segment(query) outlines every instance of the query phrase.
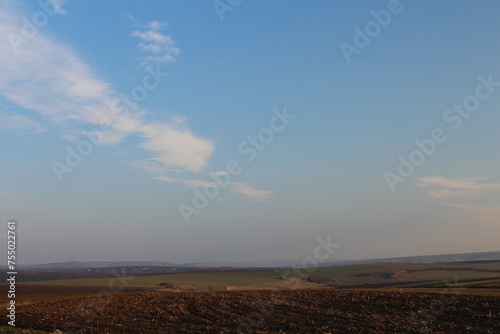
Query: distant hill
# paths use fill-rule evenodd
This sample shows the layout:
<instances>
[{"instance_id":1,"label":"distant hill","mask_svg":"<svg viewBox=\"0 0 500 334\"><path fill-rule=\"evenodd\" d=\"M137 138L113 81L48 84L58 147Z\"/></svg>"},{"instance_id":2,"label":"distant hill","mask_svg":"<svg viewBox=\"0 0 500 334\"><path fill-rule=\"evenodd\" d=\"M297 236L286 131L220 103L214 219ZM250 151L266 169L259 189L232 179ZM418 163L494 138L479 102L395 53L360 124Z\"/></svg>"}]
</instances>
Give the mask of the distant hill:
<instances>
[{"instance_id":1,"label":"distant hill","mask_svg":"<svg viewBox=\"0 0 500 334\"><path fill-rule=\"evenodd\" d=\"M422 264L441 263L464 262L487 261L500 261L500 250L495 252L484 252L466 253L450 254L428 255L420 256L402 257L384 258L360 260L348 261L337 261L320 264L321 267L326 267L342 265L357 264L365 264L387 262L422 263Z\"/></svg>"},{"instance_id":2,"label":"distant hill","mask_svg":"<svg viewBox=\"0 0 500 334\"><path fill-rule=\"evenodd\" d=\"M121 261L107 262L103 261L87 262L72 261L70 262L65 262L53 263L30 265L19 265L18 267L22 269L59 269L90 268L107 268L112 267L135 266L177 266L176 264L164 262L156 261Z\"/></svg>"},{"instance_id":3,"label":"distant hill","mask_svg":"<svg viewBox=\"0 0 500 334\"><path fill-rule=\"evenodd\" d=\"M487 260L485 261L447 262L437 263L382 262L365 264L354 264L342 266L334 266L317 268L308 275L307 281L339 288L352 288L403 287L442 287L451 282L462 285L481 284L485 283L500 287L500 261ZM276 269L282 274L290 269Z\"/></svg>"},{"instance_id":4,"label":"distant hill","mask_svg":"<svg viewBox=\"0 0 500 334\"><path fill-rule=\"evenodd\" d=\"M18 265L19 269L50 269L93 268L103 268L133 266L140 266L144 267L151 266L178 267L203 268L228 267L264 267L268 268L277 267L284 267L301 266L302 259L290 259L288 260L271 260L238 262L209 262L178 264L169 262L155 261L114 261L108 262L104 261L88 262L81 262L77 261L54 263L27 265ZM385 262L425 263L473 262L476 261L491 261L500 260L500 251L494 252L484 252L451 254L429 255L422 256L400 257L358 260L348 261L336 261L321 263L319 267L326 267L356 264L365 264Z\"/></svg>"},{"instance_id":5,"label":"distant hill","mask_svg":"<svg viewBox=\"0 0 500 334\"><path fill-rule=\"evenodd\" d=\"M433 263L456 262L481 261L491 261L500 260L500 251L495 252L490 252L468 253L455 254L433 255L426 256L406 257L387 259L387 261L403 262L418 263Z\"/></svg>"},{"instance_id":6,"label":"distant hill","mask_svg":"<svg viewBox=\"0 0 500 334\"><path fill-rule=\"evenodd\" d=\"M429 255L405 257L382 258L374 259L350 260L335 261L320 263L319 266L323 267L340 266L354 264L365 264L385 262L427 263L440 263L457 262L480 261L496 261L500 260L500 251L494 252L483 252L469 253L449 254ZM237 263L217 263L225 266L246 267L282 267L301 266L303 261L298 259L294 259L290 260L273 260L253 261Z\"/></svg>"}]
</instances>

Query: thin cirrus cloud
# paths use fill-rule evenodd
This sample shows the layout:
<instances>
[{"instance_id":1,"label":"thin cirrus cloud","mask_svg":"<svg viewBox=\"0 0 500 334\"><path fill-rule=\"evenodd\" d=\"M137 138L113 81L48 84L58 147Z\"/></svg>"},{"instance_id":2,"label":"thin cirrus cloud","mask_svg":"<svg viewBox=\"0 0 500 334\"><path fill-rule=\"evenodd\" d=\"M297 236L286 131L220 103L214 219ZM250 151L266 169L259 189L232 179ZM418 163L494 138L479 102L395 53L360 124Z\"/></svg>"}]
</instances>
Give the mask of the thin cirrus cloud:
<instances>
[{"instance_id":1,"label":"thin cirrus cloud","mask_svg":"<svg viewBox=\"0 0 500 334\"><path fill-rule=\"evenodd\" d=\"M169 62L175 60L174 56L176 56L180 53L180 49L176 47L174 42L171 36L163 34L161 31L167 26L165 22L151 21L140 29L133 32L132 36L139 39L140 41L137 47L147 55L144 60L143 64L154 63ZM128 17L135 20L130 14Z\"/></svg>"},{"instance_id":2,"label":"thin cirrus cloud","mask_svg":"<svg viewBox=\"0 0 500 334\"><path fill-rule=\"evenodd\" d=\"M429 177L425 178L418 178L419 186L427 188L441 188L435 189L428 193L435 198L451 198L477 196L485 194L488 191L500 189L500 184L494 183L487 183L483 181L487 178L481 177L453 179L448 179L440 177ZM461 220L469 224L489 226L494 224L498 224L498 218L500 215L500 206L496 205L481 205L465 203L459 204L441 204L454 209L453 211L446 213L442 216L456 220Z\"/></svg>"},{"instance_id":3,"label":"thin cirrus cloud","mask_svg":"<svg viewBox=\"0 0 500 334\"><path fill-rule=\"evenodd\" d=\"M265 190L260 190L253 187L245 183L238 182L236 183L232 183L231 186L231 190L236 193L240 194L247 198L250 198L260 200L265 200L270 198L274 196L272 192Z\"/></svg>"},{"instance_id":4,"label":"thin cirrus cloud","mask_svg":"<svg viewBox=\"0 0 500 334\"><path fill-rule=\"evenodd\" d=\"M258 189L246 183L240 182L232 182L228 185L228 189L232 192L236 194L241 195L245 198L260 201L264 201L274 197L274 194L270 191ZM200 187L198 188L207 187L219 187L216 183L212 181L206 181L193 179L189 180L183 180L169 177L162 175L152 177L155 179L170 183L174 182L178 183L182 183L186 186L191 188ZM149 170L154 173L158 170L154 167ZM225 172L216 172L213 174L225 174ZM226 197L222 199L226 200L230 198ZM143 164L143 161L140 161L139 164ZM146 164L150 167L150 164Z\"/></svg>"},{"instance_id":5,"label":"thin cirrus cloud","mask_svg":"<svg viewBox=\"0 0 500 334\"><path fill-rule=\"evenodd\" d=\"M480 182L486 179L483 177L468 178L452 179L448 179L440 177L424 177L422 178L418 178L419 183L417 184L421 187L430 188L440 188L442 189L433 190L428 193L433 197L438 198L445 198L478 195L487 190L500 189L500 184Z\"/></svg>"},{"instance_id":6,"label":"thin cirrus cloud","mask_svg":"<svg viewBox=\"0 0 500 334\"><path fill-rule=\"evenodd\" d=\"M204 168L213 151L213 142L197 137L184 125L183 119L177 119L171 123L149 122L143 118L144 112L136 111L124 114L118 106L118 93L113 91L108 84L93 72L70 47L55 41L39 32L36 37L19 46L17 53L7 38L0 46L0 92L6 100L28 110L39 113L55 124L64 123L95 125L97 129L103 120L113 125L112 129L104 135L103 144L119 143L123 138L133 134L144 139L139 146L151 154L151 159L162 165L167 169L171 168L180 171L198 172ZM22 37L16 14L4 4L0 9L0 37L15 34ZM23 126L19 121L23 119L21 114L10 114L6 120L10 120L10 130ZM30 123L28 118L24 118L25 127ZM9 125L9 122L4 122L4 127ZM57 0L53 4L61 4Z\"/></svg>"},{"instance_id":7,"label":"thin cirrus cloud","mask_svg":"<svg viewBox=\"0 0 500 334\"><path fill-rule=\"evenodd\" d=\"M149 174L155 174L160 175L165 173L169 170L167 168L158 162L152 160L144 159L140 160L128 162L128 164L134 167L136 167Z\"/></svg>"},{"instance_id":8,"label":"thin cirrus cloud","mask_svg":"<svg viewBox=\"0 0 500 334\"><path fill-rule=\"evenodd\" d=\"M46 131L47 129L36 121L30 117L22 114L11 112L6 112L0 111L0 126L4 129L19 133L27 133L25 132L36 134Z\"/></svg>"},{"instance_id":9,"label":"thin cirrus cloud","mask_svg":"<svg viewBox=\"0 0 500 334\"><path fill-rule=\"evenodd\" d=\"M154 176L153 179L155 179L163 181L169 183L181 183L188 187L194 188L196 187L215 186L217 185L213 182L207 182L202 180L190 179L183 179L173 178L168 176L162 175L158 176Z\"/></svg>"},{"instance_id":10,"label":"thin cirrus cloud","mask_svg":"<svg viewBox=\"0 0 500 334\"><path fill-rule=\"evenodd\" d=\"M64 15L67 13L62 7L68 0L50 0L49 2L52 6L54 8L55 12L59 14Z\"/></svg>"},{"instance_id":11,"label":"thin cirrus cloud","mask_svg":"<svg viewBox=\"0 0 500 334\"><path fill-rule=\"evenodd\" d=\"M54 125L64 124L93 125L97 129L102 122L112 124L112 128L104 134L102 144L111 144L118 143L128 136L134 135L144 139L137 146L150 153L150 158L130 162L130 164L150 174L154 174L153 178L168 182L182 183L189 187L202 187L213 183L192 179L185 180L165 175L170 173L199 172L205 167L214 149L212 141L197 137L187 128L183 117L173 117L170 123L147 122L144 118L145 111L136 110L124 114L118 105L118 93L112 90L107 82L98 77L71 48L39 33L36 37L19 46L17 53L9 42L0 43L0 94L11 103L39 114ZM172 61L174 56L180 52L170 37L159 32L164 29L165 24L153 21L131 34L142 41L137 45L146 55L145 61L158 63ZM24 130L33 133L43 132L47 129L24 114L1 112L0 117L1 126L12 131ZM11 33L22 36L15 14L4 4L0 9L0 37ZM229 188L232 192L254 199L264 200L273 196L271 192L257 189L245 183L232 183ZM66 133L62 139L75 142L78 138L78 134ZM60 1L53 0L52 4L55 10L64 15Z\"/></svg>"}]
</instances>

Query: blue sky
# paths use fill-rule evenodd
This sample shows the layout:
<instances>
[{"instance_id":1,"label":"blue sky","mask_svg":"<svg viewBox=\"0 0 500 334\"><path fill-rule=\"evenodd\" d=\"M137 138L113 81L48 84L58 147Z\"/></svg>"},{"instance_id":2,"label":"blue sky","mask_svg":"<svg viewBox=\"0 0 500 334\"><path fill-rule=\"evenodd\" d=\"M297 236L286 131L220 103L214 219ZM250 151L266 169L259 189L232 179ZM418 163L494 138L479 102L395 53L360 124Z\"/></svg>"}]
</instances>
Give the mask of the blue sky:
<instances>
[{"instance_id":1,"label":"blue sky","mask_svg":"<svg viewBox=\"0 0 500 334\"><path fill-rule=\"evenodd\" d=\"M500 206L499 144L500 68L500 44L498 40L500 5L497 1L388 1L200 1L98 2L51 0L24 2L3 0L0 9L0 220L18 219L20 263L71 261L157 260L175 262L236 261L301 258L311 256L319 236L340 244L331 260L498 250Z\"/></svg>"}]
</instances>

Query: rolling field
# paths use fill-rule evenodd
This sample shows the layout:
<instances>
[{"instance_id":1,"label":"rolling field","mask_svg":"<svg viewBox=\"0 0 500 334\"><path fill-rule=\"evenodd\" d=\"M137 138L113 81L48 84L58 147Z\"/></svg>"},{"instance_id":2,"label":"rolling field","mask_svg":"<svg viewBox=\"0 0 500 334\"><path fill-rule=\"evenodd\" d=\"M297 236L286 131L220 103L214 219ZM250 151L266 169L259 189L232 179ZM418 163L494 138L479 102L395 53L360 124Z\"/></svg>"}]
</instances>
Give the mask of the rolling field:
<instances>
[{"instance_id":1,"label":"rolling field","mask_svg":"<svg viewBox=\"0 0 500 334\"><path fill-rule=\"evenodd\" d=\"M51 286L98 287L107 287L111 284L115 286L125 286L128 288L143 288L156 289L161 288L161 283L168 283L176 286L178 290L193 290L228 289L242 290L265 289L286 289L291 285L281 278L274 270L235 270L233 271L203 271L191 273L186 273L155 275L137 276L114 278L100 278L57 280L19 283L20 288L25 285L34 286ZM317 287L318 284L300 281L301 287Z\"/></svg>"},{"instance_id":2,"label":"rolling field","mask_svg":"<svg viewBox=\"0 0 500 334\"><path fill-rule=\"evenodd\" d=\"M252 291L152 292L121 293L103 297L96 296L52 302L44 302L18 307L17 327L51 331L57 328L68 333L271 333L490 333L498 333L500 329L500 304L497 297L485 296L467 296L456 292L444 295L415 292L386 292L371 290L349 290L316 289L310 290Z\"/></svg>"},{"instance_id":3,"label":"rolling field","mask_svg":"<svg viewBox=\"0 0 500 334\"><path fill-rule=\"evenodd\" d=\"M72 299L80 297L94 296L101 291L104 287L86 286L76 286L29 284L18 284L16 287L16 305L31 304L46 301L59 301L65 299ZM2 299L0 304L2 307L7 306L6 301L7 291L4 284L0 289ZM134 292L151 290L146 288L140 288L126 287L120 292Z\"/></svg>"},{"instance_id":4,"label":"rolling field","mask_svg":"<svg viewBox=\"0 0 500 334\"><path fill-rule=\"evenodd\" d=\"M380 263L318 268L309 275L309 281L334 286L355 288L384 286L389 287L409 287L421 285L444 284L445 279L450 282L473 281L491 279L500 279L500 261L485 261L487 262L460 263L424 264L402 263ZM278 270L281 274L286 270Z\"/></svg>"},{"instance_id":5,"label":"rolling field","mask_svg":"<svg viewBox=\"0 0 500 334\"><path fill-rule=\"evenodd\" d=\"M17 327L48 331L59 329L67 333L303 333L494 333L500 332L500 280L498 276L498 261L479 264L412 264L388 263L322 268L318 268L303 280L284 273L286 269L205 270L201 271L125 277L70 279L18 283L16 294ZM371 289L344 289L357 285ZM326 288L326 285L337 285L343 289ZM3 296L6 285L0 284ZM236 291L210 291L206 290L240 290ZM391 288L395 286L407 286L404 288ZM11 333L25 334L16 330Z\"/></svg>"},{"instance_id":6,"label":"rolling field","mask_svg":"<svg viewBox=\"0 0 500 334\"><path fill-rule=\"evenodd\" d=\"M150 275L121 277L117 283L115 278L97 278L65 279L30 282L20 282L19 285L45 285L95 287L105 287L109 285L111 280L116 282L110 284L124 284L129 288L160 288L162 283L179 290L186 290L235 289L285 289L290 287L289 280L300 281L300 288L324 287L355 288L366 288L391 287L400 288L442 286L449 283L465 285L488 283L493 287L496 282L500 281L500 261L485 261L487 262L430 264L396 263L387 263L367 264L317 268L308 274L305 270L287 269L259 269L209 270Z\"/></svg>"},{"instance_id":7,"label":"rolling field","mask_svg":"<svg viewBox=\"0 0 500 334\"><path fill-rule=\"evenodd\" d=\"M400 292L408 292L429 293L442 294L449 293L449 288L403 288L405 289L399 288L378 288L376 289L371 289L374 291ZM459 287L455 289L460 292L461 295L480 296L487 296L500 297L500 289L480 288L467 288Z\"/></svg>"}]
</instances>

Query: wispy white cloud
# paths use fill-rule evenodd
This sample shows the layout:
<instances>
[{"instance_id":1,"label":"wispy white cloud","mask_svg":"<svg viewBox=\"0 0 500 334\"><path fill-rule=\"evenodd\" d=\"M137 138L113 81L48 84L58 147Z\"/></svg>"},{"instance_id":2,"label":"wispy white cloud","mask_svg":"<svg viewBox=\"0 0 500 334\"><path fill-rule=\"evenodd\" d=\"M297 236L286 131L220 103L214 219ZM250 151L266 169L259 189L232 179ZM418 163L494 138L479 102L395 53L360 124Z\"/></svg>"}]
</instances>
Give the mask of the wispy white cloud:
<instances>
[{"instance_id":1,"label":"wispy white cloud","mask_svg":"<svg viewBox=\"0 0 500 334\"><path fill-rule=\"evenodd\" d=\"M135 167L139 168L145 172L151 174L155 174L159 175L163 174L169 170L163 165L155 161L148 159L144 159L146 160L138 160L129 162L128 164Z\"/></svg>"},{"instance_id":2,"label":"wispy white cloud","mask_svg":"<svg viewBox=\"0 0 500 334\"><path fill-rule=\"evenodd\" d=\"M125 18L130 19L128 20L136 21L135 17L133 15L129 14L125 14L125 16L124 14Z\"/></svg>"},{"instance_id":3,"label":"wispy white cloud","mask_svg":"<svg viewBox=\"0 0 500 334\"><path fill-rule=\"evenodd\" d=\"M183 180L182 182L186 185L192 187L218 187L218 185L214 182L200 180L192 179L190 180Z\"/></svg>"},{"instance_id":4,"label":"wispy white cloud","mask_svg":"<svg viewBox=\"0 0 500 334\"><path fill-rule=\"evenodd\" d=\"M262 201L266 200L270 198L274 197L274 195L271 191L263 190L258 189L246 183L238 182L231 182L228 187L229 191L239 195L242 195L246 198ZM192 188L197 187L201 188L204 187L220 187L216 183L212 181L208 181L193 179L186 180L182 179L174 178L167 176L155 176L154 179L162 180L162 181L170 183L181 183L188 187ZM225 172L213 172L217 175L220 175ZM228 197L224 197L224 201L230 198Z\"/></svg>"},{"instance_id":5,"label":"wispy white cloud","mask_svg":"<svg viewBox=\"0 0 500 334\"><path fill-rule=\"evenodd\" d=\"M165 22L151 21L140 29L133 32L132 35L133 36L141 40L141 41L137 46L140 50L146 53L145 63L157 63L173 61L175 56L180 53L180 49L175 46L175 43L171 37L160 32L167 26Z\"/></svg>"},{"instance_id":6,"label":"wispy white cloud","mask_svg":"<svg viewBox=\"0 0 500 334\"><path fill-rule=\"evenodd\" d=\"M479 194L479 191L473 190L459 190L443 189L439 189L441 190L429 191L429 195L436 198L449 198L456 197L473 196Z\"/></svg>"},{"instance_id":7,"label":"wispy white cloud","mask_svg":"<svg viewBox=\"0 0 500 334\"><path fill-rule=\"evenodd\" d=\"M432 188L442 188L444 189L434 190L429 192L430 195L437 198L441 198L465 196L477 195L487 190L500 189L500 184L492 183L488 183L480 182L487 178L482 177L468 178L452 179L448 179L440 177L425 177L423 178L418 178L419 183L417 184L421 187Z\"/></svg>"},{"instance_id":8,"label":"wispy white cloud","mask_svg":"<svg viewBox=\"0 0 500 334\"><path fill-rule=\"evenodd\" d=\"M166 182L181 183L188 187L216 186L215 182L195 179L183 179L177 176L182 172L200 172L205 166L213 151L213 142L195 136L185 123L185 118L178 116L173 117L169 123L153 123L146 120L144 111L136 110L124 115L117 104L117 92L113 91L107 82L102 79L70 48L40 33L17 53L6 43L0 43L0 93L8 100L23 108L38 112L54 123L92 124L97 127L104 121L113 124L112 128L104 135L103 144L117 143L127 136L135 135L143 139L137 146L152 154L149 158L130 162L131 165L151 174L153 178ZM171 38L158 32L166 26L160 22L150 22L144 29L133 34L143 41L143 48L159 59L148 58L151 61L165 61L178 52ZM245 183L233 183L227 188L232 192L255 200L265 200L273 196L272 192L255 188ZM42 127L26 115L2 113L5 127L36 130ZM14 17L4 8L0 8L0 35L18 30ZM68 140L76 140L75 131L64 136ZM174 172L177 177L171 177Z\"/></svg>"},{"instance_id":9,"label":"wispy white cloud","mask_svg":"<svg viewBox=\"0 0 500 334\"><path fill-rule=\"evenodd\" d=\"M164 175L159 175L161 176L156 176L152 178L155 179L163 181L169 183L173 183L184 182L184 180L179 179L171 177Z\"/></svg>"},{"instance_id":10,"label":"wispy white cloud","mask_svg":"<svg viewBox=\"0 0 500 334\"><path fill-rule=\"evenodd\" d=\"M11 112L4 112L0 111L0 127L13 132L25 133L27 132L31 133L36 134L46 131L47 129L27 115Z\"/></svg>"},{"instance_id":11,"label":"wispy white cloud","mask_svg":"<svg viewBox=\"0 0 500 334\"><path fill-rule=\"evenodd\" d=\"M426 178L419 178L420 186L426 187L433 186L439 186L447 188L477 190L496 189L500 189L500 184L482 183L478 182L487 179L484 177L467 178L455 179L448 179L440 177L428 177Z\"/></svg>"},{"instance_id":12,"label":"wispy white cloud","mask_svg":"<svg viewBox=\"0 0 500 334\"><path fill-rule=\"evenodd\" d=\"M59 14L64 15L67 13L62 7L62 5L68 1L64 1L64 3L63 2L62 0L49 0L49 4L53 7L54 11Z\"/></svg>"},{"instance_id":13,"label":"wispy white cloud","mask_svg":"<svg viewBox=\"0 0 500 334\"><path fill-rule=\"evenodd\" d=\"M104 135L103 144L117 143L129 135L135 135L144 139L139 146L152 155L151 159L169 169L197 172L204 168L213 150L213 142L195 136L179 118L175 119L170 123L149 122L144 117L144 112L139 110L124 114L117 104L119 93L112 90L108 83L97 75L71 48L50 38L40 31L36 37L27 43L16 53L9 43L0 43L0 93L9 101L21 107L41 114L54 124L69 123L78 125L85 124L98 125L105 121L114 126ZM17 19L18 15L13 13L7 4L0 5L0 36L4 36L8 33L22 34ZM146 34L145 38L154 43L156 38L162 44L169 44L168 40L160 36ZM151 29L161 28L155 24L149 25ZM29 120L25 119L25 125Z\"/></svg>"},{"instance_id":14,"label":"wispy white cloud","mask_svg":"<svg viewBox=\"0 0 500 334\"><path fill-rule=\"evenodd\" d=\"M236 193L240 194L247 198L250 198L260 200L265 200L270 198L274 196L272 192L270 191L257 189L245 183L232 183L231 186L231 190Z\"/></svg>"},{"instance_id":15,"label":"wispy white cloud","mask_svg":"<svg viewBox=\"0 0 500 334\"><path fill-rule=\"evenodd\" d=\"M482 177L451 179L439 177L418 178L418 185L427 188L434 188L428 193L435 198L455 198L460 197L485 195L488 191L500 189L500 184L496 183L491 183L485 182L486 178ZM454 209L454 210L443 215L443 216L458 221L480 225L485 225L498 224L498 217L500 217L500 206L496 205L482 205L462 203L463 204L440 204Z\"/></svg>"},{"instance_id":16,"label":"wispy white cloud","mask_svg":"<svg viewBox=\"0 0 500 334\"><path fill-rule=\"evenodd\" d=\"M213 149L213 144L209 141L195 137L186 127L177 125L167 124L146 124L141 127L141 135L146 139L140 146L154 153L153 159L167 166L181 166L189 171L198 172L203 168Z\"/></svg>"},{"instance_id":17,"label":"wispy white cloud","mask_svg":"<svg viewBox=\"0 0 500 334\"><path fill-rule=\"evenodd\" d=\"M182 179L170 177L169 176L159 175L161 176L156 176L152 178L163 181L169 183L179 183L183 184L188 187L192 188L199 187L203 187L207 186L208 187L216 186L218 185L214 182L195 179Z\"/></svg>"}]
</instances>

